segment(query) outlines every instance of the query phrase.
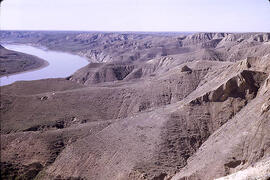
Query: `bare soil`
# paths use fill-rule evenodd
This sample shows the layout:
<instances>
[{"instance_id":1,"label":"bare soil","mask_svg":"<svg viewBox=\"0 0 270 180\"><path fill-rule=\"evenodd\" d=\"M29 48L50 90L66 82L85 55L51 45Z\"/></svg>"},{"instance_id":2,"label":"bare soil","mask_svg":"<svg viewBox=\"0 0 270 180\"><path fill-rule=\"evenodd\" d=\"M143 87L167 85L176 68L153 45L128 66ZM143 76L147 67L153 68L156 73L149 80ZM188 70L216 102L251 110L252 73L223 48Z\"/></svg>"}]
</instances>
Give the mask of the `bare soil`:
<instances>
[{"instance_id":1,"label":"bare soil","mask_svg":"<svg viewBox=\"0 0 270 180\"><path fill-rule=\"evenodd\" d=\"M184 179L193 180L218 178L232 174L229 179L237 179L236 172L243 173L254 167L264 179L269 178L269 172L265 169L269 166L270 142L270 33L250 33L244 34L222 33L174 34L67 32L0 32L1 40L46 46L51 49L66 51L88 57L91 63L65 79L49 79L25 82L16 82L1 88L1 178L6 179L92 179L109 180L144 179L155 180ZM258 177L255 172L252 178Z\"/></svg>"}]
</instances>

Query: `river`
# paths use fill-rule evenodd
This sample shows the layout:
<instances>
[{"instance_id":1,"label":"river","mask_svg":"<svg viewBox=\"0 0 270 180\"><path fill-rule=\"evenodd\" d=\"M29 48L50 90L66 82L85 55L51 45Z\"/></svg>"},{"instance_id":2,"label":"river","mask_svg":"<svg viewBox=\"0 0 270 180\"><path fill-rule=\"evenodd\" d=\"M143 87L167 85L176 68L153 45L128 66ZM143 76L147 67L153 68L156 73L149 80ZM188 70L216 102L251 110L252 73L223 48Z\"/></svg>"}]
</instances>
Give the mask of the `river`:
<instances>
[{"instance_id":1,"label":"river","mask_svg":"<svg viewBox=\"0 0 270 180\"><path fill-rule=\"evenodd\" d=\"M64 78L69 76L79 69L85 66L89 63L86 58L80 57L80 56L62 52L58 52L49 50L47 50L44 48L39 48L27 45L2 45L7 49L8 49L28 54L33 55L45 60L50 64L44 68L23 72L20 73L4 76L0 78L0 85L2 86L10 84L16 81L26 81L43 79L52 78Z\"/></svg>"}]
</instances>

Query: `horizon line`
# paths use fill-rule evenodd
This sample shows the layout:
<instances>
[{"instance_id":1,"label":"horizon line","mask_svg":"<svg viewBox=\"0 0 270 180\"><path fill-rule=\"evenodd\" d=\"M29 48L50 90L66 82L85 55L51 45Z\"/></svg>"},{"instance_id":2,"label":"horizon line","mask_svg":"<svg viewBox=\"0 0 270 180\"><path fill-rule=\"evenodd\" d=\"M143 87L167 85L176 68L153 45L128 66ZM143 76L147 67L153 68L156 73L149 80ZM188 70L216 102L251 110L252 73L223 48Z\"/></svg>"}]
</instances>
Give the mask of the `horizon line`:
<instances>
[{"instance_id":1,"label":"horizon line","mask_svg":"<svg viewBox=\"0 0 270 180\"><path fill-rule=\"evenodd\" d=\"M55 29L47 30L40 30L22 29L0 29L0 31L26 31L31 32L29 31L36 32L88 32L113 33L270 33L270 31L145 31L127 30L53 30Z\"/></svg>"}]
</instances>

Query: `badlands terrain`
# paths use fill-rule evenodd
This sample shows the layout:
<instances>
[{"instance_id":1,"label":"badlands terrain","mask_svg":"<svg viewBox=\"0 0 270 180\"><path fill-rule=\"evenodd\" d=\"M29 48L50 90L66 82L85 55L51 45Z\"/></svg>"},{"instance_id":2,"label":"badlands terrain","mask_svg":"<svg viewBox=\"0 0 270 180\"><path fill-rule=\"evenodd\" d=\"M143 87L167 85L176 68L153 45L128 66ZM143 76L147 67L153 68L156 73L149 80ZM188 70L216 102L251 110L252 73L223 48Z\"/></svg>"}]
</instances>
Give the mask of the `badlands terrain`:
<instances>
[{"instance_id":1,"label":"badlands terrain","mask_svg":"<svg viewBox=\"0 0 270 180\"><path fill-rule=\"evenodd\" d=\"M46 47L51 50L68 52L88 58L90 63L69 77L64 78L17 82L1 87L1 179L36 179L79 180L83 179L98 180L198 180L227 179L258 179L269 180L270 176L270 33L144 33L90 32L42 32L0 31L1 44L10 43L28 44L39 47ZM5 58L1 51L0 63L4 62ZM1 72L6 71L1 65Z\"/></svg>"}]
</instances>

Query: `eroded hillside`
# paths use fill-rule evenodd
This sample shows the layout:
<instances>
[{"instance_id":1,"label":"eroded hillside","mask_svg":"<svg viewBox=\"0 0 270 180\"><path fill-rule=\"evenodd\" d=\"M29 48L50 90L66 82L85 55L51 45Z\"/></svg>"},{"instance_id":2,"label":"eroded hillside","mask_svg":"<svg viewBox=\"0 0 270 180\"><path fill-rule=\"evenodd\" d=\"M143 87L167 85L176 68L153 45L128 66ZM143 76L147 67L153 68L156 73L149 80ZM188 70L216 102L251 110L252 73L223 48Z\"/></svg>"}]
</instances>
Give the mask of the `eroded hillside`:
<instances>
[{"instance_id":1,"label":"eroded hillside","mask_svg":"<svg viewBox=\"0 0 270 180\"><path fill-rule=\"evenodd\" d=\"M82 55L88 57L91 63L65 79L50 79L26 82L18 82L1 88L1 178L54 179L98 179L102 180L121 179L149 179L153 180L178 179L212 179L233 174L225 178L237 179L237 172L246 174L249 169L258 167L259 176L265 179L270 177L269 167L270 145L270 33L231 34L226 33L172 34L101 33L49 32L0 32L2 41L11 41L19 43L30 43L34 45L47 47L54 50L60 50Z\"/></svg>"}]
</instances>

